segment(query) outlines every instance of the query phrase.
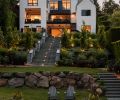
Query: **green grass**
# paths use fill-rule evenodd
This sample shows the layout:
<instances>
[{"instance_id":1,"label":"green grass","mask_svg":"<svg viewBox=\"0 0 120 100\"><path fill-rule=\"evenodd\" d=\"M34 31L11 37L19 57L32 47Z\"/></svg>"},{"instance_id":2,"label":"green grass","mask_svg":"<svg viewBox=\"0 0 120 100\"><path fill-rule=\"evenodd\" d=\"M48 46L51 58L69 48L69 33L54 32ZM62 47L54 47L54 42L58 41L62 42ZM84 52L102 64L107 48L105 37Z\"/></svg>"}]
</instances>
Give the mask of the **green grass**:
<instances>
[{"instance_id":1,"label":"green grass","mask_svg":"<svg viewBox=\"0 0 120 100\"><path fill-rule=\"evenodd\" d=\"M34 88L22 87L24 88L15 88L1 87L0 90L0 100L8 100L14 93L18 91L22 92L24 99L25 100L48 100L48 93L47 95L48 89L44 89ZM77 90L76 93L76 100L82 100L87 97L88 97L89 93L87 90ZM59 96L60 100L64 100L65 94L64 95L65 90L59 90L61 91L57 90L60 92ZM99 100L106 100L105 97L101 97L101 99ZM4 98L6 99L1 99Z\"/></svg>"},{"instance_id":2,"label":"green grass","mask_svg":"<svg viewBox=\"0 0 120 100\"><path fill-rule=\"evenodd\" d=\"M0 67L0 72L33 72L46 71L55 72L60 71L58 72L63 71L70 71L80 73L96 74L98 73L105 72L106 72L106 71L100 68L87 68L71 67L5 67L7 68L3 67L1 69ZM48 94L47 96L48 89L34 88L23 87L19 88L2 87L1 87L0 88L0 100L8 100L8 98L10 98L15 92L20 91L23 93L24 99L25 100L47 100L48 98ZM87 97L88 97L89 92L86 90L77 90L76 93L77 91L76 96L76 100L82 100ZM65 97L64 91L66 90L60 90L60 95L59 93L60 100L64 100L64 95ZM101 97L101 99L99 100L106 100L105 97ZM4 98L6 99L1 99Z\"/></svg>"},{"instance_id":3,"label":"green grass","mask_svg":"<svg viewBox=\"0 0 120 100\"><path fill-rule=\"evenodd\" d=\"M0 72L32 72L47 71L53 72L62 71L70 71L80 73L97 74L98 73L106 72L106 71L100 68L86 68L72 67L5 67L7 68L3 67L1 69L0 67Z\"/></svg>"}]
</instances>

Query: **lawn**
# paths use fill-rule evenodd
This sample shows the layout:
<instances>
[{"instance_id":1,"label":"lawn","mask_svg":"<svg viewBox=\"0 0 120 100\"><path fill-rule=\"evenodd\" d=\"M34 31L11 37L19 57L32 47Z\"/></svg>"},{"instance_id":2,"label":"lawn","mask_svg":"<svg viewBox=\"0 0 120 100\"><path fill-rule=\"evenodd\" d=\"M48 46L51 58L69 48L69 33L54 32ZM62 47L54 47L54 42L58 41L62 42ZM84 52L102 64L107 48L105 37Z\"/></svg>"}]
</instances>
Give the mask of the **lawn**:
<instances>
[{"instance_id":1,"label":"lawn","mask_svg":"<svg viewBox=\"0 0 120 100\"><path fill-rule=\"evenodd\" d=\"M0 88L0 100L7 100L17 91L18 91L22 92L24 99L25 100L48 100L48 94L47 96L48 89L44 89L34 88L22 87L24 88L13 88L4 87ZM88 97L89 93L87 90L77 90L76 93L76 100L84 100L84 98ZM60 92L59 96L60 100L64 100L65 94L64 95L65 90L59 90L61 91L57 90ZM101 99L99 100L106 100L105 97L101 97ZM6 99L1 99L4 98Z\"/></svg>"},{"instance_id":2,"label":"lawn","mask_svg":"<svg viewBox=\"0 0 120 100\"><path fill-rule=\"evenodd\" d=\"M53 72L62 71L70 71L79 73L83 73L94 74L94 75L98 73L106 72L108 72L101 68L87 68L71 67L1 67L0 70L0 72L32 72L47 71ZM0 87L0 100L9 100L9 99L15 92L20 91L23 93L24 100L47 100L48 96L47 94L48 90L49 89L33 88L24 87L18 88L2 87ZM84 100L84 98L88 97L89 92L86 90L77 90L76 93L77 91L76 96L76 100ZM66 90L60 90L60 95L59 93L60 100L64 100L64 95L65 97L64 91ZM101 97L101 99L99 100L106 100L105 97ZM3 99L4 98L6 99Z\"/></svg>"},{"instance_id":3,"label":"lawn","mask_svg":"<svg viewBox=\"0 0 120 100\"><path fill-rule=\"evenodd\" d=\"M63 71L70 71L80 73L96 74L98 73L107 72L107 71L101 68L86 68L72 67L2 67L1 69L0 67L0 72L33 72L46 71L55 72L60 71L58 72Z\"/></svg>"}]
</instances>

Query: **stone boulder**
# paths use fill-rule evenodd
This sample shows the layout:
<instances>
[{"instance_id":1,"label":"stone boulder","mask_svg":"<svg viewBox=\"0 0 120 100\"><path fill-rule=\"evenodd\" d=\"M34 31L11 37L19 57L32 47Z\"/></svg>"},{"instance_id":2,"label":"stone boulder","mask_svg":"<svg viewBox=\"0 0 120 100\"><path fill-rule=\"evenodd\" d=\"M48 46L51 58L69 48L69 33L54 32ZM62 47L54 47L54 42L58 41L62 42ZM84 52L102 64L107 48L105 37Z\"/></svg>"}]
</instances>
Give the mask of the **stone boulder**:
<instances>
[{"instance_id":1,"label":"stone boulder","mask_svg":"<svg viewBox=\"0 0 120 100\"><path fill-rule=\"evenodd\" d=\"M69 79L75 79L76 78L75 73L71 72L67 75L68 80Z\"/></svg>"},{"instance_id":2,"label":"stone boulder","mask_svg":"<svg viewBox=\"0 0 120 100\"><path fill-rule=\"evenodd\" d=\"M94 93L98 87L99 89L99 84L95 83L94 83L92 84L91 85L91 89Z\"/></svg>"},{"instance_id":3,"label":"stone boulder","mask_svg":"<svg viewBox=\"0 0 120 100\"><path fill-rule=\"evenodd\" d=\"M15 75L15 77L20 78L25 78L26 74L22 72L17 72Z\"/></svg>"},{"instance_id":4,"label":"stone boulder","mask_svg":"<svg viewBox=\"0 0 120 100\"><path fill-rule=\"evenodd\" d=\"M0 79L0 87L5 86L7 85L7 81L9 80L6 79Z\"/></svg>"},{"instance_id":5,"label":"stone boulder","mask_svg":"<svg viewBox=\"0 0 120 100\"><path fill-rule=\"evenodd\" d=\"M83 89L84 88L84 84L80 81L77 81L77 88Z\"/></svg>"},{"instance_id":6,"label":"stone boulder","mask_svg":"<svg viewBox=\"0 0 120 100\"><path fill-rule=\"evenodd\" d=\"M49 82L48 77L44 76L42 76L38 79L37 86L38 87L48 88L49 86Z\"/></svg>"},{"instance_id":7,"label":"stone boulder","mask_svg":"<svg viewBox=\"0 0 120 100\"><path fill-rule=\"evenodd\" d=\"M67 78L62 78L61 81L61 86L64 87L68 87L68 83Z\"/></svg>"},{"instance_id":8,"label":"stone boulder","mask_svg":"<svg viewBox=\"0 0 120 100\"><path fill-rule=\"evenodd\" d=\"M30 74L32 75L26 76L25 81L26 86L31 87L36 87L38 79L37 76Z\"/></svg>"},{"instance_id":9,"label":"stone boulder","mask_svg":"<svg viewBox=\"0 0 120 100\"><path fill-rule=\"evenodd\" d=\"M34 73L35 76L39 78L43 75L40 73Z\"/></svg>"},{"instance_id":10,"label":"stone boulder","mask_svg":"<svg viewBox=\"0 0 120 100\"><path fill-rule=\"evenodd\" d=\"M51 73L49 72L43 72L42 75L47 77L50 76Z\"/></svg>"},{"instance_id":11,"label":"stone boulder","mask_svg":"<svg viewBox=\"0 0 120 100\"><path fill-rule=\"evenodd\" d=\"M65 78L66 77L66 73L65 75L62 71L58 76L61 78Z\"/></svg>"},{"instance_id":12,"label":"stone boulder","mask_svg":"<svg viewBox=\"0 0 120 100\"><path fill-rule=\"evenodd\" d=\"M81 77L81 81L84 85L84 87L89 88L91 85L92 84L96 81L94 79L91 75L87 74L83 74L82 79Z\"/></svg>"},{"instance_id":13,"label":"stone boulder","mask_svg":"<svg viewBox=\"0 0 120 100\"><path fill-rule=\"evenodd\" d=\"M97 94L100 95L104 92L103 91L101 88L97 88L96 91Z\"/></svg>"},{"instance_id":14,"label":"stone boulder","mask_svg":"<svg viewBox=\"0 0 120 100\"><path fill-rule=\"evenodd\" d=\"M8 85L12 87L20 87L24 85L24 78L13 78L8 81Z\"/></svg>"},{"instance_id":15,"label":"stone boulder","mask_svg":"<svg viewBox=\"0 0 120 100\"><path fill-rule=\"evenodd\" d=\"M62 87L61 86L61 78L56 76L52 76L50 81L50 85L54 85L58 88Z\"/></svg>"},{"instance_id":16,"label":"stone boulder","mask_svg":"<svg viewBox=\"0 0 120 100\"><path fill-rule=\"evenodd\" d=\"M3 73L1 77L4 78L12 78L13 74L14 73L10 73L4 72L6 73Z\"/></svg>"},{"instance_id":17,"label":"stone boulder","mask_svg":"<svg viewBox=\"0 0 120 100\"><path fill-rule=\"evenodd\" d=\"M67 79L67 84L70 85L75 85L76 84L76 80L74 79Z\"/></svg>"}]
</instances>

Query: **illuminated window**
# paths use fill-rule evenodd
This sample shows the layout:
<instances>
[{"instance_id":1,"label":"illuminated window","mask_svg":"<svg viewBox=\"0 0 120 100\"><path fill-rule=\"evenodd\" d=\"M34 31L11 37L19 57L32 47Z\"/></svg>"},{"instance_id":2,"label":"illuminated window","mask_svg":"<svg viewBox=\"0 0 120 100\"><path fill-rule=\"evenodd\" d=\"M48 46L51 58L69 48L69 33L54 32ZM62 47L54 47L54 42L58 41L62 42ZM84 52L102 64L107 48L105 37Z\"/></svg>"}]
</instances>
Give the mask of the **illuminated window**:
<instances>
[{"instance_id":1,"label":"illuminated window","mask_svg":"<svg viewBox=\"0 0 120 100\"><path fill-rule=\"evenodd\" d=\"M62 0L62 4L63 10L70 10L71 6L71 4L70 0Z\"/></svg>"},{"instance_id":2,"label":"illuminated window","mask_svg":"<svg viewBox=\"0 0 120 100\"><path fill-rule=\"evenodd\" d=\"M38 4L38 0L28 0L28 5L31 6L37 6Z\"/></svg>"},{"instance_id":3,"label":"illuminated window","mask_svg":"<svg viewBox=\"0 0 120 100\"><path fill-rule=\"evenodd\" d=\"M25 22L26 24L33 23L37 23L35 24L40 23L41 23L41 9L37 8L26 8L25 10L26 14Z\"/></svg>"},{"instance_id":4,"label":"illuminated window","mask_svg":"<svg viewBox=\"0 0 120 100\"><path fill-rule=\"evenodd\" d=\"M53 10L58 10L58 0L50 0L50 9Z\"/></svg>"},{"instance_id":5,"label":"illuminated window","mask_svg":"<svg viewBox=\"0 0 120 100\"><path fill-rule=\"evenodd\" d=\"M85 31L91 32L91 26L89 25L82 25L82 29L87 30Z\"/></svg>"},{"instance_id":6,"label":"illuminated window","mask_svg":"<svg viewBox=\"0 0 120 100\"><path fill-rule=\"evenodd\" d=\"M91 10L82 10L81 13L82 16L91 16Z\"/></svg>"}]
</instances>

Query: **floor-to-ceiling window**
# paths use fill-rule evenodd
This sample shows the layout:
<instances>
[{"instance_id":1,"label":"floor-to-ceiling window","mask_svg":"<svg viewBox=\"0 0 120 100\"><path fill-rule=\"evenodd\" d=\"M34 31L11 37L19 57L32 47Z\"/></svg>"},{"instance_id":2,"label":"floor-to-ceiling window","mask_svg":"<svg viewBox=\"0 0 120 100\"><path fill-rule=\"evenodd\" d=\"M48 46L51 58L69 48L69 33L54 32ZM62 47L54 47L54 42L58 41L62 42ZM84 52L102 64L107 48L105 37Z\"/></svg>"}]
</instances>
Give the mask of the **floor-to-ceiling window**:
<instances>
[{"instance_id":1,"label":"floor-to-ceiling window","mask_svg":"<svg viewBox=\"0 0 120 100\"><path fill-rule=\"evenodd\" d=\"M50 0L50 10L58 10L58 0Z\"/></svg>"},{"instance_id":2,"label":"floor-to-ceiling window","mask_svg":"<svg viewBox=\"0 0 120 100\"><path fill-rule=\"evenodd\" d=\"M71 6L71 0L62 0L62 6L63 10L70 10Z\"/></svg>"},{"instance_id":3,"label":"floor-to-ceiling window","mask_svg":"<svg viewBox=\"0 0 120 100\"><path fill-rule=\"evenodd\" d=\"M26 24L33 23L41 23L41 9L37 8L27 8L25 9L26 15L25 22Z\"/></svg>"}]
</instances>

